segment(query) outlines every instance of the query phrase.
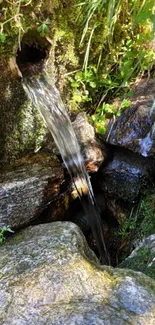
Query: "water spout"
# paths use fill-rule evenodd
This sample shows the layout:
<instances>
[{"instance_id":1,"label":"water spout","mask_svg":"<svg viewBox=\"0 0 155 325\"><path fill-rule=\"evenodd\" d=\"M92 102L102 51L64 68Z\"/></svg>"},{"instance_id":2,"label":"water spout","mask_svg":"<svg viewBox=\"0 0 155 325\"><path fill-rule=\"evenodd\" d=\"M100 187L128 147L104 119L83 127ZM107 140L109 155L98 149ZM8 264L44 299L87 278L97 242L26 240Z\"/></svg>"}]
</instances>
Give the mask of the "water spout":
<instances>
[{"instance_id":1,"label":"water spout","mask_svg":"<svg viewBox=\"0 0 155 325\"><path fill-rule=\"evenodd\" d=\"M72 180L73 181L84 208L85 212L88 217L88 221L95 239L101 258L103 264L110 264L109 259L104 240L102 224L97 205L94 196L90 180L84 164L83 158L81 154L79 145L68 114L61 100L60 95L56 87L52 84L47 76L34 77L24 78L24 88L28 95L28 96L38 109L41 114L44 121L52 135L57 146L61 154L62 158Z\"/></svg>"}]
</instances>

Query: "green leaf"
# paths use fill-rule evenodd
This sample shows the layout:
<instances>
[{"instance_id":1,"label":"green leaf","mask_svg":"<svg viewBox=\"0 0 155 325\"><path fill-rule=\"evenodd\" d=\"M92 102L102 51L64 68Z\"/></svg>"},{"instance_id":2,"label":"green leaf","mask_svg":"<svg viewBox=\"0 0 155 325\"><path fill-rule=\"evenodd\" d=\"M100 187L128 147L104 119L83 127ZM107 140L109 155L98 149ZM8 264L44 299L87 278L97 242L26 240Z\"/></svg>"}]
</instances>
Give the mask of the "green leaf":
<instances>
[{"instance_id":1,"label":"green leaf","mask_svg":"<svg viewBox=\"0 0 155 325\"><path fill-rule=\"evenodd\" d=\"M105 113L113 113L114 112L114 108L113 105L107 104L103 104L103 109Z\"/></svg>"},{"instance_id":2,"label":"green leaf","mask_svg":"<svg viewBox=\"0 0 155 325\"><path fill-rule=\"evenodd\" d=\"M133 96L134 92L131 90L130 90L125 94L129 97Z\"/></svg>"},{"instance_id":3,"label":"green leaf","mask_svg":"<svg viewBox=\"0 0 155 325\"><path fill-rule=\"evenodd\" d=\"M97 130L100 134L104 134L106 131L106 127L103 125L99 125L97 126Z\"/></svg>"},{"instance_id":4,"label":"green leaf","mask_svg":"<svg viewBox=\"0 0 155 325\"><path fill-rule=\"evenodd\" d=\"M5 42L7 35L6 33L1 33L0 36L0 42L3 43Z\"/></svg>"},{"instance_id":5,"label":"green leaf","mask_svg":"<svg viewBox=\"0 0 155 325\"><path fill-rule=\"evenodd\" d=\"M5 241L6 237L5 239L4 233L7 232L14 233L14 231L9 227L11 226L2 226L4 227L0 228L0 246L2 246Z\"/></svg>"},{"instance_id":6,"label":"green leaf","mask_svg":"<svg viewBox=\"0 0 155 325\"><path fill-rule=\"evenodd\" d=\"M131 105L131 101L130 101L126 99L124 99L121 104L120 107L121 109L129 107Z\"/></svg>"},{"instance_id":7,"label":"green leaf","mask_svg":"<svg viewBox=\"0 0 155 325\"><path fill-rule=\"evenodd\" d=\"M77 88L79 85L80 84L76 81L72 81L74 82L71 82L71 87L73 88Z\"/></svg>"},{"instance_id":8,"label":"green leaf","mask_svg":"<svg viewBox=\"0 0 155 325\"><path fill-rule=\"evenodd\" d=\"M6 226L6 230L4 231L8 232L13 233L15 232L9 227L11 226Z\"/></svg>"},{"instance_id":9,"label":"green leaf","mask_svg":"<svg viewBox=\"0 0 155 325\"><path fill-rule=\"evenodd\" d=\"M49 16L44 23L47 25L49 25L51 22Z\"/></svg>"},{"instance_id":10,"label":"green leaf","mask_svg":"<svg viewBox=\"0 0 155 325\"><path fill-rule=\"evenodd\" d=\"M2 234L6 232L9 232L14 233L14 231L9 227L11 226L2 226L4 227L0 228L0 233Z\"/></svg>"},{"instance_id":11,"label":"green leaf","mask_svg":"<svg viewBox=\"0 0 155 325\"><path fill-rule=\"evenodd\" d=\"M41 36L43 37L47 34L49 33L49 29L48 25L50 24L50 20L48 17L46 20L41 23L41 24L37 29Z\"/></svg>"},{"instance_id":12,"label":"green leaf","mask_svg":"<svg viewBox=\"0 0 155 325\"><path fill-rule=\"evenodd\" d=\"M42 25L42 30L45 34L49 32L49 27L45 24Z\"/></svg>"},{"instance_id":13,"label":"green leaf","mask_svg":"<svg viewBox=\"0 0 155 325\"><path fill-rule=\"evenodd\" d=\"M73 95L73 100L79 103L83 100L82 99L80 95L76 93L74 94Z\"/></svg>"},{"instance_id":14,"label":"green leaf","mask_svg":"<svg viewBox=\"0 0 155 325\"><path fill-rule=\"evenodd\" d=\"M90 81L92 82L89 82L90 87L95 88L96 88L97 85L96 84L94 81Z\"/></svg>"}]
</instances>

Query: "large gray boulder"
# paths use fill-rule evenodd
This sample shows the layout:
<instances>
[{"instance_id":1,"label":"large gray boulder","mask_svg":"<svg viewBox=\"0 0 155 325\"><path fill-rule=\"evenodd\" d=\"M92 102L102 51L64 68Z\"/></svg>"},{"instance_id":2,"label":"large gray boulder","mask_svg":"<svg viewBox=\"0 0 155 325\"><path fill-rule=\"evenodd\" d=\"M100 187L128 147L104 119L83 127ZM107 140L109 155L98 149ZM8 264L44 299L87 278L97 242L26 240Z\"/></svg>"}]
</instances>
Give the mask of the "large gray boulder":
<instances>
[{"instance_id":1,"label":"large gray boulder","mask_svg":"<svg viewBox=\"0 0 155 325\"><path fill-rule=\"evenodd\" d=\"M81 232L78 227L71 223L56 222L56 223L40 225L28 228L22 231L11 238L7 242L1 249L0 260L0 321L1 325L26 325L30 324L37 325L89 325L93 324L98 325L123 325L127 324L138 325L151 325L155 324L155 281L141 273L128 270L114 269L111 267L100 266L93 252L89 249L85 240Z\"/></svg>"},{"instance_id":2,"label":"large gray boulder","mask_svg":"<svg viewBox=\"0 0 155 325\"><path fill-rule=\"evenodd\" d=\"M61 183L63 182L63 170L59 161L56 156L46 153L40 153L33 155L24 157L23 159L19 159L6 170L0 173L0 227L9 225L12 228L18 228L26 225L36 218L50 201L55 201L55 207L51 213L51 220L56 218L56 214L60 216L60 211L65 209L65 204L59 199L59 205L56 201L59 197ZM61 204L64 208L60 208Z\"/></svg>"}]
</instances>

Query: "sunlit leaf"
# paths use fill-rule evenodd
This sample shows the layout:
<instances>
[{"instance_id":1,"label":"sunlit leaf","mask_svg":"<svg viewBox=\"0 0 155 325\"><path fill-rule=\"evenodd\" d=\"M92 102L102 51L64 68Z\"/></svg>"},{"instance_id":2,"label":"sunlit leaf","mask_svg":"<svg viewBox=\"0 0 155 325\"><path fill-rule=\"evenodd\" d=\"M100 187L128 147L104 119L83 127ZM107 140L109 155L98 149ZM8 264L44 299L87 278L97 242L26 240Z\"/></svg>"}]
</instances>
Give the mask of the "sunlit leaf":
<instances>
[{"instance_id":1,"label":"sunlit leaf","mask_svg":"<svg viewBox=\"0 0 155 325\"><path fill-rule=\"evenodd\" d=\"M5 33L1 33L0 36L0 42L3 43L6 41L7 34Z\"/></svg>"}]
</instances>

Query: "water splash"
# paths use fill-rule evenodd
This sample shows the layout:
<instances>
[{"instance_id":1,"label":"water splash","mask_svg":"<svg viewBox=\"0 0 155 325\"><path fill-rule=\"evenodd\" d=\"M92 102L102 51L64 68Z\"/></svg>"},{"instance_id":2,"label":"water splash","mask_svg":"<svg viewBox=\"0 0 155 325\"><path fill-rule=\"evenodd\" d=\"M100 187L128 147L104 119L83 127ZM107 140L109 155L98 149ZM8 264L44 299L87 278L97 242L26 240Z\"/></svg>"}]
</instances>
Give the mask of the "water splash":
<instances>
[{"instance_id":1,"label":"water splash","mask_svg":"<svg viewBox=\"0 0 155 325\"><path fill-rule=\"evenodd\" d=\"M141 139L140 139L139 143L140 149L140 154L145 157L147 157L149 153L150 149L151 150L153 143L153 137L154 139L153 135L155 131L155 121L152 126L150 131L148 133L145 138ZM150 109L149 115L150 117L154 114L155 108L155 100L154 100L151 108Z\"/></svg>"},{"instance_id":2,"label":"water splash","mask_svg":"<svg viewBox=\"0 0 155 325\"><path fill-rule=\"evenodd\" d=\"M101 258L103 264L110 264L109 259L105 245L103 234L102 224L97 205L94 196L89 177L85 167L78 142L68 114L63 104L58 91L56 87L52 84L47 76L35 77L36 76L24 79L24 88L29 97L41 114L44 121L52 135L57 146L61 154L62 158L71 178L74 183L79 196L83 205L85 212L88 217L88 221L95 239Z\"/></svg>"},{"instance_id":3,"label":"water splash","mask_svg":"<svg viewBox=\"0 0 155 325\"><path fill-rule=\"evenodd\" d=\"M149 132L146 137L140 140L139 142L140 150L140 154L145 157L147 157L150 150L152 146L151 132Z\"/></svg>"}]
</instances>

